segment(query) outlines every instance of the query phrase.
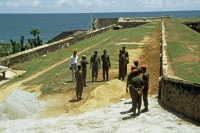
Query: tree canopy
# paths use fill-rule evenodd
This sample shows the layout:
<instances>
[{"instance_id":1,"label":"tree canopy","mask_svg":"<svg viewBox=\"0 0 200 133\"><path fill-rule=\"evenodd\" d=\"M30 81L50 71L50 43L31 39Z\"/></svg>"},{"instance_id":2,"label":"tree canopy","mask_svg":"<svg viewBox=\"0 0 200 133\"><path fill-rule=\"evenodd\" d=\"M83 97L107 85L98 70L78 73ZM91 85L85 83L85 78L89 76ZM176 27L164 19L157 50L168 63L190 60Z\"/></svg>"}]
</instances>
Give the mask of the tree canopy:
<instances>
[{"instance_id":1,"label":"tree canopy","mask_svg":"<svg viewBox=\"0 0 200 133\"><path fill-rule=\"evenodd\" d=\"M38 29L31 29L30 32L30 34L34 35L34 39L38 33L39 34L40 34L40 30Z\"/></svg>"}]
</instances>

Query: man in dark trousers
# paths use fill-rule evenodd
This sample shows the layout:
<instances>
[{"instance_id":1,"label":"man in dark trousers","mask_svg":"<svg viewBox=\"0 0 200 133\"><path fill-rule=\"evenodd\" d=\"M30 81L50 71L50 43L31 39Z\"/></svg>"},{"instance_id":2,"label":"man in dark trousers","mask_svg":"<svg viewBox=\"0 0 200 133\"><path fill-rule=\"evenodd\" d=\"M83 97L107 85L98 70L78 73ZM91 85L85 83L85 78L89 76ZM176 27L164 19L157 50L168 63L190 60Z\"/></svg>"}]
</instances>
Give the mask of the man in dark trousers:
<instances>
[{"instance_id":1,"label":"man in dark trousers","mask_svg":"<svg viewBox=\"0 0 200 133\"><path fill-rule=\"evenodd\" d=\"M124 73L125 71L125 77L127 74L127 64L129 64L129 54L127 50L126 52L126 46L123 46L122 49L123 53L125 56L125 65L124 70L125 68Z\"/></svg>"},{"instance_id":2,"label":"man in dark trousers","mask_svg":"<svg viewBox=\"0 0 200 133\"><path fill-rule=\"evenodd\" d=\"M84 87L87 87L86 82L87 68L87 64L89 64L87 60L86 59L86 55L83 55L82 58L81 62L82 72L84 84Z\"/></svg>"},{"instance_id":3,"label":"man in dark trousers","mask_svg":"<svg viewBox=\"0 0 200 133\"><path fill-rule=\"evenodd\" d=\"M94 77L96 82L97 80L99 68L101 68L101 64L100 57L98 54L98 51L94 51L94 55L92 57L91 55L90 64L90 70L92 67L92 82L94 82Z\"/></svg>"},{"instance_id":4,"label":"man in dark trousers","mask_svg":"<svg viewBox=\"0 0 200 133\"><path fill-rule=\"evenodd\" d=\"M122 50L119 50L119 59L118 57L119 65L119 72L118 79L124 81L124 75L125 75L124 71L125 59L125 55L124 55Z\"/></svg>"},{"instance_id":5,"label":"man in dark trousers","mask_svg":"<svg viewBox=\"0 0 200 133\"><path fill-rule=\"evenodd\" d=\"M107 56L107 50L104 50L103 53L103 55L101 55L102 66L103 76L103 81L105 81L105 78L108 82L109 78L109 68L111 67L110 58L108 54Z\"/></svg>"},{"instance_id":6,"label":"man in dark trousers","mask_svg":"<svg viewBox=\"0 0 200 133\"><path fill-rule=\"evenodd\" d=\"M77 100L82 100L82 96L83 88L84 83L82 74L81 70L81 66L79 65L78 64L78 69L75 73L76 83L76 92Z\"/></svg>"},{"instance_id":7,"label":"man in dark trousers","mask_svg":"<svg viewBox=\"0 0 200 133\"><path fill-rule=\"evenodd\" d=\"M136 75L132 72L132 70L136 69L136 67L135 66L131 66L131 72L128 74L128 76L127 76L127 83L126 83L126 93L128 93L128 88L129 88L129 93L130 93L130 96L133 102L133 89L132 89L131 80L132 80L132 78L134 78ZM133 104L132 104L132 108L130 109L130 111L133 111ZM132 103L134 103L132 102Z\"/></svg>"},{"instance_id":8,"label":"man in dark trousers","mask_svg":"<svg viewBox=\"0 0 200 133\"><path fill-rule=\"evenodd\" d=\"M132 100L133 104L132 103L133 107L133 112L132 116L136 116L136 107L138 106L138 112L137 114L140 115L141 104L142 100L141 97L143 88L144 88L143 84L143 80L138 74L138 69L134 69L132 72L136 75L137 75L136 77L132 78L131 82L133 91L133 102Z\"/></svg>"},{"instance_id":9,"label":"man in dark trousers","mask_svg":"<svg viewBox=\"0 0 200 133\"><path fill-rule=\"evenodd\" d=\"M145 112L149 111L148 106L148 96L149 82L149 78L150 76L148 72L146 72L146 65L141 65L141 70L143 71L141 71L143 74L142 78L144 83L143 98L144 106L146 107L140 112Z\"/></svg>"}]
</instances>

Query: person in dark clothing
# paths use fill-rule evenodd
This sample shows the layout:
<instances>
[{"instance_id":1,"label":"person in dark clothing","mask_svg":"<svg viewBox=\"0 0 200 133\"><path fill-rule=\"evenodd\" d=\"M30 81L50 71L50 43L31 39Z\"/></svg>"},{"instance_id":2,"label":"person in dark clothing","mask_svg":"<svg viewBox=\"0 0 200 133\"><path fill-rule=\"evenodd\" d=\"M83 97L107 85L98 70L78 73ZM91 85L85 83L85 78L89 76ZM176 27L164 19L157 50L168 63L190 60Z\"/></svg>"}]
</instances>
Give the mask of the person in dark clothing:
<instances>
[{"instance_id":1,"label":"person in dark clothing","mask_svg":"<svg viewBox=\"0 0 200 133\"><path fill-rule=\"evenodd\" d=\"M86 59L86 55L83 55L82 58L81 62L82 72L84 83L84 87L87 87L86 82L87 68L87 64L89 64L87 60Z\"/></svg>"},{"instance_id":2,"label":"person in dark clothing","mask_svg":"<svg viewBox=\"0 0 200 133\"><path fill-rule=\"evenodd\" d=\"M145 112L149 111L148 106L148 95L149 83L149 79L150 75L149 74L146 70L146 65L141 65L141 70L143 71L141 71L143 74L142 78L144 83L143 96L143 100L145 108L140 112Z\"/></svg>"},{"instance_id":3,"label":"person in dark clothing","mask_svg":"<svg viewBox=\"0 0 200 133\"><path fill-rule=\"evenodd\" d=\"M140 75L141 71L141 67L139 65L139 61L138 60L134 60L133 62L136 67L138 70L138 75Z\"/></svg>"},{"instance_id":4,"label":"person in dark clothing","mask_svg":"<svg viewBox=\"0 0 200 133\"><path fill-rule=\"evenodd\" d=\"M131 82L133 91L133 102L132 100L133 104L132 102L133 108L133 112L132 116L136 116L136 107L138 106L138 112L137 114L140 115L141 104L142 100L141 99L142 91L144 87L143 84L143 80L138 74L138 69L134 69L132 72L136 75L137 75L136 77L132 78Z\"/></svg>"},{"instance_id":5,"label":"person in dark clothing","mask_svg":"<svg viewBox=\"0 0 200 133\"><path fill-rule=\"evenodd\" d=\"M83 88L84 83L82 74L81 70L81 66L79 65L78 64L78 69L75 73L76 83L76 92L77 100L82 100L82 96Z\"/></svg>"},{"instance_id":6,"label":"person in dark clothing","mask_svg":"<svg viewBox=\"0 0 200 133\"><path fill-rule=\"evenodd\" d=\"M129 54L127 50L126 52L126 46L123 46L122 49L123 53L125 56L125 64L124 68L125 76L127 75L127 64L129 64Z\"/></svg>"},{"instance_id":7,"label":"person in dark clothing","mask_svg":"<svg viewBox=\"0 0 200 133\"><path fill-rule=\"evenodd\" d=\"M130 93L130 96L133 102L133 89L132 89L131 80L132 80L132 78L134 78L136 75L132 72L132 70L136 69L136 67L135 66L131 66L131 72L128 74L128 76L127 76L127 83L126 83L126 93L128 93L128 88L129 88L129 93ZM132 104L132 108L130 109L130 111L133 111L133 104ZM134 103L132 102L132 103Z\"/></svg>"},{"instance_id":8,"label":"person in dark clothing","mask_svg":"<svg viewBox=\"0 0 200 133\"><path fill-rule=\"evenodd\" d=\"M119 72L118 79L124 81L124 73L125 75L124 71L125 59L125 55L124 55L122 50L120 50L119 53L119 59L118 57L119 65Z\"/></svg>"},{"instance_id":9,"label":"person in dark clothing","mask_svg":"<svg viewBox=\"0 0 200 133\"><path fill-rule=\"evenodd\" d=\"M101 67L100 55L99 57L98 52L99 51L94 51L94 55L92 57L91 55L90 64L90 70L92 67L92 82L94 82L94 77L96 82L98 77L98 72Z\"/></svg>"},{"instance_id":10,"label":"person in dark clothing","mask_svg":"<svg viewBox=\"0 0 200 133\"><path fill-rule=\"evenodd\" d=\"M109 68L111 67L110 58L108 54L107 56L107 50L104 50L103 53L103 55L101 55L102 67L103 77L103 81L105 81L105 78L108 82L109 78Z\"/></svg>"}]
</instances>

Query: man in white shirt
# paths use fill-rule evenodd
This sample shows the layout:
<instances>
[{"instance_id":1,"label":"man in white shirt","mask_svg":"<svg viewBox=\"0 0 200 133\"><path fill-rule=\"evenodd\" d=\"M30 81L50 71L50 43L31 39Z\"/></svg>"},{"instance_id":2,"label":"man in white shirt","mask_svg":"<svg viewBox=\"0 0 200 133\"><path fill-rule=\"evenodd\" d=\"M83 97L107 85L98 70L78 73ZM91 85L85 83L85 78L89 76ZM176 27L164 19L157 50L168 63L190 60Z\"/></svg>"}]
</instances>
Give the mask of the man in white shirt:
<instances>
[{"instance_id":1,"label":"man in white shirt","mask_svg":"<svg viewBox=\"0 0 200 133\"><path fill-rule=\"evenodd\" d=\"M75 73L77 70L77 66L79 65L78 60L77 51L74 51L72 56L70 57L69 64L70 70L72 70L72 80L73 82L76 81L75 77Z\"/></svg>"}]
</instances>

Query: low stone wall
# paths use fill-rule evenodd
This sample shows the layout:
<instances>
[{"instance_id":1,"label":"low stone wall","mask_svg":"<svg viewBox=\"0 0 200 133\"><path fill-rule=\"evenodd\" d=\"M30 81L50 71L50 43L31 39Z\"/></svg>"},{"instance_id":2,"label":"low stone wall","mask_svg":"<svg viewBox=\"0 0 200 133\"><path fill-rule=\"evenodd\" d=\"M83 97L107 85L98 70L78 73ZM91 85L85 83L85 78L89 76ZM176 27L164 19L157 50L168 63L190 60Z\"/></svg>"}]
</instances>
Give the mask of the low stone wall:
<instances>
[{"instance_id":1,"label":"low stone wall","mask_svg":"<svg viewBox=\"0 0 200 133\"><path fill-rule=\"evenodd\" d=\"M161 99L164 104L173 110L185 115L190 118L191 118L200 122L200 85L198 84L188 82L180 80L163 77L161 80L160 87L161 85Z\"/></svg>"},{"instance_id":2,"label":"low stone wall","mask_svg":"<svg viewBox=\"0 0 200 133\"><path fill-rule=\"evenodd\" d=\"M167 45L165 40L164 25L163 23L162 27L161 40L161 67L160 76L159 93L159 97L163 104L164 104L169 108L186 116L192 119L200 122L200 84L193 83L183 80L182 80L174 75L171 74L169 70L169 64L167 61Z\"/></svg>"},{"instance_id":3,"label":"low stone wall","mask_svg":"<svg viewBox=\"0 0 200 133\"><path fill-rule=\"evenodd\" d=\"M110 26L93 31L76 36L72 37L69 37L65 39L51 43L47 44L45 44L41 46L31 49L15 54L8 56L0 58L0 65L9 67L16 64L22 63L29 60L33 59L39 56L41 56L47 54L51 52L54 52L63 48L67 48L68 46L73 44L79 41L89 38L107 31L113 28L116 25L112 25Z\"/></svg>"}]
</instances>

